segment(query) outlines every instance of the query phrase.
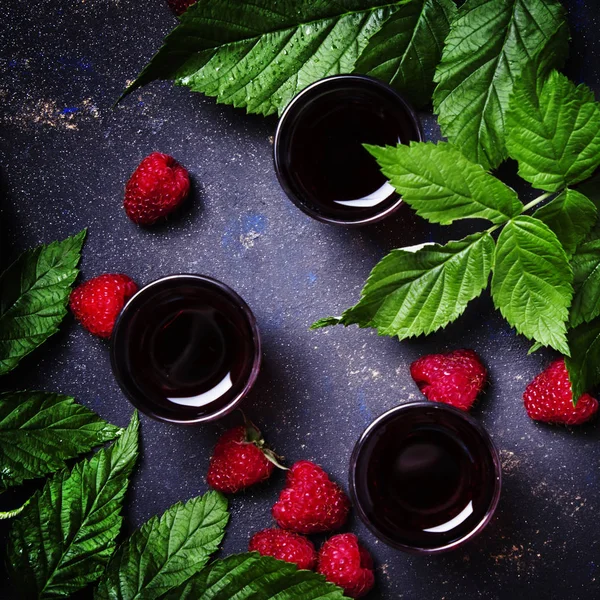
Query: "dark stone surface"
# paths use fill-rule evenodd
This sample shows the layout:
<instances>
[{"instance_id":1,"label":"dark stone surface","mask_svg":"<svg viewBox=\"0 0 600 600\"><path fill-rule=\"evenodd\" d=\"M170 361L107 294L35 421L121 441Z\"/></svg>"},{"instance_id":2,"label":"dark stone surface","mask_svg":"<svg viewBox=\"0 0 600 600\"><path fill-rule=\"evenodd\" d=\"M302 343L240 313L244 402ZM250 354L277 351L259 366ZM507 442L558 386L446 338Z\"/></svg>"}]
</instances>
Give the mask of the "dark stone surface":
<instances>
[{"instance_id":1,"label":"dark stone surface","mask_svg":"<svg viewBox=\"0 0 600 600\"><path fill-rule=\"evenodd\" d=\"M424 353L472 346L489 366L491 385L473 413L488 429L503 454L505 485L496 518L478 539L458 552L431 558L409 556L384 547L356 521L350 525L376 557L378 586L371 597L388 600L428 598L434 600L550 598L590 599L599 597L600 565L599 485L600 431L598 423L575 429L541 426L527 419L520 397L527 382L550 362L551 352L527 356L528 342L516 336L493 309L487 294L472 304L463 318L440 334L407 343L377 337L373 332L339 328L310 333L309 323L353 304L370 269L390 248L463 235L466 227L432 228L405 209L381 224L354 231L323 225L307 218L284 197L271 167L271 142L276 120L255 117L166 83L155 84L111 108L127 80L135 75L176 22L162 0L40 0L36 2L6 0L0 5L2 202L2 266L25 248L90 228L82 262L83 279L105 272L124 271L142 284L169 273L200 272L222 279L243 295L257 316L264 338L264 370L243 409L261 426L274 447L290 461L304 458L316 460L345 485L349 452L360 433L373 418L394 405L420 396L407 371L411 361ZM142 418L142 456L127 506L128 530L177 502L206 491L205 475L211 449L219 434L238 419L234 415L219 423L193 428L171 427ZM71 394L115 424L126 425L132 411L111 376L107 344L86 334L69 316L58 334L1 382L3 389L38 388ZM124 183L142 157L155 149L172 154L191 171L194 191L185 209L165 225L152 229L140 229L127 220L121 208ZM568 74L600 91L599 53L600 2L574 0L567 2L573 38ZM271 483L234 498L224 553L244 551L251 533L271 524L270 510L285 477L277 473ZM424 116L424 131L434 140L439 133L432 116ZM0 597L12 597L3 577ZM2 504L16 503L17 497L7 494ZM510 177L514 169L510 164L502 170Z\"/></svg>"}]
</instances>

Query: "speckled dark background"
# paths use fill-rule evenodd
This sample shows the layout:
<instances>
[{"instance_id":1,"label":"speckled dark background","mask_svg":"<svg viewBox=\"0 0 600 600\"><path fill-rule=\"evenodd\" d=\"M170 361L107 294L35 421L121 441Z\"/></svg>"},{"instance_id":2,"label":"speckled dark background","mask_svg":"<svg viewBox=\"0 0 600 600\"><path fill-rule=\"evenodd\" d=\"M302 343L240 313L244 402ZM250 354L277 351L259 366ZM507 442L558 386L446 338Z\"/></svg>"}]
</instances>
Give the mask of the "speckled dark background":
<instances>
[{"instance_id":1,"label":"speckled dark background","mask_svg":"<svg viewBox=\"0 0 600 600\"><path fill-rule=\"evenodd\" d=\"M456 237L469 230L463 225L444 229L426 224L405 208L382 224L353 231L320 224L303 215L285 197L276 180L271 163L271 140L277 120L252 116L166 83L154 84L111 108L127 80L135 75L176 22L163 0L3 0L0 6L0 90L2 225L2 267L25 248L90 228L82 262L83 279L105 272L125 272L142 284L169 273L196 272L218 277L239 291L256 313L264 338L264 369L243 408L262 427L273 446L290 461L305 458L316 460L345 485L349 453L359 434L373 418L399 403L420 397L407 371L411 361L424 353L472 346L489 366L491 385L473 413L489 430L504 457L504 488L497 515L483 535L462 550L438 557L413 557L384 547L357 521L350 525L376 557L378 584L371 599L591 599L600 597L600 431L598 423L575 429L542 426L527 419L520 397L527 382L550 362L551 352L527 357L528 342L516 336L493 309L487 294L472 304L463 318L439 335L406 343L380 338L372 332L338 328L310 333L309 323L353 304L372 265L393 247ZM178 501L206 491L204 476L214 441L237 417L194 428L167 426L142 418L142 456L126 506L129 530ZM132 411L111 375L107 344L86 334L69 316L58 334L2 381L3 389L38 388L71 394L115 424L126 425ZM124 183L141 159L155 149L172 154L188 168L193 178L193 195L184 210L164 226L140 229L127 220L121 208ZM600 0L566 1L573 38L568 74L600 91ZM283 483L284 474L277 474L269 484L234 498L224 553L246 550L249 534L271 524L270 509ZM422 115L426 135L434 140L439 134L432 116ZM13 597L3 576L0 582L0 598ZM18 494L4 494L3 505L17 504ZM503 176L513 177L514 165L503 167ZM520 188L525 199L531 191Z\"/></svg>"}]
</instances>

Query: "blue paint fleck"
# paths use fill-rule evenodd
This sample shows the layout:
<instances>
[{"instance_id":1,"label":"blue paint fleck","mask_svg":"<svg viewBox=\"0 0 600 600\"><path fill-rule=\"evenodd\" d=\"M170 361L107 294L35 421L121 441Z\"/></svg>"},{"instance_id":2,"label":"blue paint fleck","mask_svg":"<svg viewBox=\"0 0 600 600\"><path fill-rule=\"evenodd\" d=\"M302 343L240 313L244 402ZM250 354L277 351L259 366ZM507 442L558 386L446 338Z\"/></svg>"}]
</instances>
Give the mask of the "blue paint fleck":
<instances>
[{"instance_id":1,"label":"blue paint fleck","mask_svg":"<svg viewBox=\"0 0 600 600\"><path fill-rule=\"evenodd\" d=\"M283 325L285 320L284 315L281 311L276 311L276 312L268 314L267 318L262 320L262 324L263 322L265 328L271 330L276 329L280 329Z\"/></svg>"},{"instance_id":2,"label":"blue paint fleck","mask_svg":"<svg viewBox=\"0 0 600 600\"><path fill-rule=\"evenodd\" d=\"M254 231L258 233L263 233L266 229L267 219L264 215L258 214L250 214L242 217L242 227L245 231L247 233Z\"/></svg>"},{"instance_id":3,"label":"blue paint fleck","mask_svg":"<svg viewBox=\"0 0 600 600\"><path fill-rule=\"evenodd\" d=\"M13 68L17 66L18 62L16 59L11 59L10 61L9 59L8 66L12 68Z\"/></svg>"},{"instance_id":4,"label":"blue paint fleck","mask_svg":"<svg viewBox=\"0 0 600 600\"><path fill-rule=\"evenodd\" d=\"M370 423L373 419L371 411L366 402L366 396L364 391L361 387L357 393L358 405L359 411L365 423Z\"/></svg>"},{"instance_id":5,"label":"blue paint fleck","mask_svg":"<svg viewBox=\"0 0 600 600\"><path fill-rule=\"evenodd\" d=\"M79 107L66 107L62 110L62 114L72 114L77 112L80 110Z\"/></svg>"},{"instance_id":6,"label":"blue paint fleck","mask_svg":"<svg viewBox=\"0 0 600 600\"><path fill-rule=\"evenodd\" d=\"M308 279L309 285L314 285L316 282L318 278L316 274L315 273L311 271L312 272L309 272L307 277Z\"/></svg>"},{"instance_id":7,"label":"blue paint fleck","mask_svg":"<svg viewBox=\"0 0 600 600\"><path fill-rule=\"evenodd\" d=\"M255 238L263 234L267 228L268 220L266 216L258 213L249 213L229 221L221 240L221 246L232 251L234 255L241 255L254 245Z\"/></svg>"},{"instance_id":8,"label":"blue paint fleck","mask_svg":"<svg viewBox=\"0 0 600 600\"><path fill-rule=\"evenodd\" d=\"M92 71L93 69L93 65L91 61L83 57L74 58L70 57L58 57L58 63L62 66L59 68L77 69L75 70Z\"/></svg>"}]
</instances>

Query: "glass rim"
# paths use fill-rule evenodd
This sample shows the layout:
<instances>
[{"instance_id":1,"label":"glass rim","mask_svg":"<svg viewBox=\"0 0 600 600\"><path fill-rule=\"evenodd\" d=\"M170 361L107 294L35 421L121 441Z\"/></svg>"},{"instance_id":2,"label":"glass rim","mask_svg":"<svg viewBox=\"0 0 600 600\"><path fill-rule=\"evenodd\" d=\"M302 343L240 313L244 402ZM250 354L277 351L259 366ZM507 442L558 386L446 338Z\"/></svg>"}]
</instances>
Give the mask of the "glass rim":
<instances>
[{"instance_id":1,"label":"glass rim","mask_svg":"<svg viewBox=\"0 0 600 600\"><path fill-rule=\"evenodd\" d=\"M275 172L278 180L286 195L292 203L306 214L320 222L348 227L357 227L378 222L397 211L403 203L402 197L398 194L398 199L390 206L379 212L359 220L352 220L325 216L314 209L296 193L283 173L282 162L280 154L281 142L294 111L300 110L307 102L307 97L320 87L337 82L341 83L356 82L365 83L381 90L393 97L397 101L411 121L418 138L413 141L423 141L424 137L421 124L415 110L403 95L382 80L367 75L349 74L327 76L314 82L295 95L285 108L278 122L273 145L273 157ZM337 87L332 87L331 92L335 91Z\"/></svg>"},{"instance_id":2,"label":"glass rim","mask_svg":"<svg viewBox=\"0 0 600 600\"><path fill-rule=\"evenodd\" d=\"M141 412L157 421L174 424L193 425L217 420L225 416L237 408L253 386L258 376L262 360L261 339L256 319L251 309L241 296L234 290L223 282L206 275L182 273L164 276L149 283L140 288L126 303L116 320L110 339L110 359L112 372L121 390L131 404ZM136 310L136 306L140 299L150 295L162 284L170 281L197 284L201 283L204 288L210 287L222 293L227 299L243 316L250 328L254 350L251 369L243 387L235 397L224 406L214 412L191 419L180 419L167 417L153 410L135 393L128 387L123 379L123 370L118 365L118 335L130 312Z\"/></svg>"},{"instance_id":3,"label":"glass rim","mask_svg":"<svg viewBox=\"0 0 600 600\"><path fill-rule=\"evenodd\" d=\"M353 505L358 513L361 520L374 535L388 546L411 554L428 555L442 553L457 549L476 537L486 526L491 520L496 510L500 497L502 485L502 469L499 453L492 439L486 429L476 420L465 412L443 403L424 400L406 402L385 412L368 425L357 441L353 449L350 462L349 477L349 489ZM470 531L458 539L442 546L425 548L402 543L388 536L371 522L361 505L356 488L356 474L359 457L366 443L377 429L385 422L408 410L416 408L425 408L453 414L458 417L470 426L484 442L491 455L495 475L493 495L484 516Z\"/></svg>"}]
</instances>

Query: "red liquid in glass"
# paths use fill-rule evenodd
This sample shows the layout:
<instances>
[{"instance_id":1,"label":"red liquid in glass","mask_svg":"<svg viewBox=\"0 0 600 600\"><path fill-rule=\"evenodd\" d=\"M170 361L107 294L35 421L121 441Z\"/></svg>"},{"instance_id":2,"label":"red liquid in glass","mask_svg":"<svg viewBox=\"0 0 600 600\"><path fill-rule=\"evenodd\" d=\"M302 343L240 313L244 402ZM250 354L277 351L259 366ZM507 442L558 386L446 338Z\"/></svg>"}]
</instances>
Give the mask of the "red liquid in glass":
<instances>
[{"instance_id":1,"label":"red liquid in glass","mask_svg":"<svg viewBox=\"0 0 600 600\"><path fill-rule=\"evenodd\" d=\"M453 412L407 408L405 413L383 421L364 442L356 459L356 467L354 479L355 493L365 518L374 530L392 544L417 549L433 549L450 545L465 537L483 521L494 502L498 483L493 451L479 432Z\"/></svg>"}]
</instances>

